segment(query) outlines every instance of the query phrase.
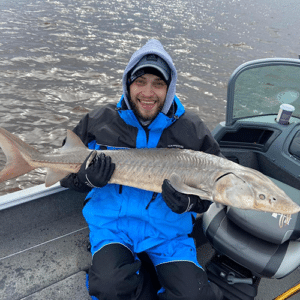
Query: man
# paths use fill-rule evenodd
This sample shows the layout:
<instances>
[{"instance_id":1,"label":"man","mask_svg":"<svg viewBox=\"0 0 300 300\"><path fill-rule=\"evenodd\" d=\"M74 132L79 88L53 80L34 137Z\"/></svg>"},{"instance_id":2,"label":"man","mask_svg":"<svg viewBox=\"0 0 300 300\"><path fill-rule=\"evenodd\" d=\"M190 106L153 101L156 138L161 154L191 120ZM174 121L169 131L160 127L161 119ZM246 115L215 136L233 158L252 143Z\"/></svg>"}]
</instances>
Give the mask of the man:
<instances>
[{"instance_id":1,"label":"man","mask_svg":"<svg viewBox=\"0 0 300 300\"><path fill-rule=\"evenodd\" d=\"M193 195L185 195L177 192L166 179L162 187L162 194L114 184L107 184L114 170L114 164L109 157L99 154L88 167L84 162L78 174L72 174L62 181L62 185L81 191L90 191L86 198L83 214L89 226L90 232L91 251L93 256L92 265L89 271L89 293L101 300L134 299L143 300L160 299L197 300L195 299L218 300L223 298L217 286L208 282L206 274L197 261L195 245L192 238L188 237L193 227L193 215L206 211L211 203ZM186 112L180 101L175 95L177 73L171 58L158 40L151 40L133 55L123 74L123 96L116 106L111 104L101 107L86 115L73 130L90 149L147 148L162 148L173 147L199 150L221 156L219 147L204 124L195 114ZM157 292L153 287L147 272L136 254L146 252L153 263L162 288Z\"/></svg>"}]
</instances>

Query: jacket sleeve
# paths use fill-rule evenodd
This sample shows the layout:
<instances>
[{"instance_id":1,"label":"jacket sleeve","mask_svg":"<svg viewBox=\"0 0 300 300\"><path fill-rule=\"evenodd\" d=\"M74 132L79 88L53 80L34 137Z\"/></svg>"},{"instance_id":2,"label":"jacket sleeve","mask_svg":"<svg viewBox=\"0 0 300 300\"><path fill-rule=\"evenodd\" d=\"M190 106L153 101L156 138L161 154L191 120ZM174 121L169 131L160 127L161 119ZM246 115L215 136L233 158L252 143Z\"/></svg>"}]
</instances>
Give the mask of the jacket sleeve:
<instances>
[{"instance_id":1,"label":"jacket sleeve","mask_svg":"<svg viewBox=\"0 0 300 300\"><path fill-rule=\"evenodd\" d=\"M204 136L202 136L202 144L200 150L207 153L222 157L224 158L224 156L222 155L220 147L216 140L213 137L211 133L204 123L203 122L204 130Z\"/></svg>"},{"instance_id":2,"label":"jacket sleeve","mask_svg":"<svg viewBox=\"0 0 300 300\"><path fill-rule=\"evenodd\" d=\"M187 115L191 124L190 122L190 126L192 126L191 130L195 135L194 139L198 141L198 145L196 149L194 150L199 150L204 152L210 154L222 157L224 158L224 157L221 153L220 147L219 145L212 135L206 124L200 119L198 115L195 115L194 113L189 112Z\"/></svg>"},{"instance_id":3,"label":"jacket sleeve","mask_svg":"<svg viewBox=\"0 0 300 300\"><path fill-rule=\"evenodd\" d=\"M186 110L186 112L175 122L164 131L159 142L159 147L170 147L170 145L178 145L182 148L189 149L197 151L202 151L206 153L214 155L224 157L221 153L219 145L212 135L210 131L203 121L199 117L199 116L190 110Z\"/></svg>"}]
</instances>

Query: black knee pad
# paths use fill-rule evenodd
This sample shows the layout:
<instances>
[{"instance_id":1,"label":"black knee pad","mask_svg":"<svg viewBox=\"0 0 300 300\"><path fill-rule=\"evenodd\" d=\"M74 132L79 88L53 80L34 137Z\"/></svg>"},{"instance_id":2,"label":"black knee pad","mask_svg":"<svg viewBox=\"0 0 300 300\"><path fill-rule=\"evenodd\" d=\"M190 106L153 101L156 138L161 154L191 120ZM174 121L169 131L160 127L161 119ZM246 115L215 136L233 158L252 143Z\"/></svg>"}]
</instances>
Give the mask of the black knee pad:
<instances>
[{"instance_id":1,"label":"black knee pad","mask_svg":"<svg viewBox=\"0 0 300 300\"><path fill-rule=\"evenodd\" d=\"M213 292L213 294L215 298L211 298L217 300L222 300L224 298L223 293L219 287L214 283L213 282L209 282L210 287Z\"/></svg>"},{"instance_id":2,"label":"black knee pad","mask_svg":"<svg viewBox=\"0 0 300 300\"><path fill-rule=\"evenodd\" d=\"M216 284L212 282L208 282L208 280L207 275L205 271L201 269L201 272L198 272L197 281L198 279L199 287L199 296L200 294L202 298L208 300L222 300L223 298L223 294L221 290Z\"/></svg>"},{"instance_id":3,"label":"black knee pad","mask_svg":"<svg viewBox=\"0 0 300 300\"><path fill-rule=\"evenodd\" d=\"M223 297L221 292L216 285L209 283L207 276L204 270L195 265L194 263L185 261L179 262L173 262L162 264L157 266L157 270L160 282L165 289L165 292L158 296L160 299L165 300L171 299L174 300L197 300L201 299L210 300L222 300Z\"/></svg>"},{"instance_id":4,"label":"black knee pad","mask_svg":"<svg viewBox=\"0 0 300 300\"><path fill-rule=\"evenodd\" d=\"M118 300L119 299L131 299L133 294L136 292L142 278L137 274L141 266L141 261L135 261L131 251L121 244L110 244L105 246L100 250L94 254L91 267L89 271L89 290L90 294L100 299Z\"/></svg>"}]
</instances>

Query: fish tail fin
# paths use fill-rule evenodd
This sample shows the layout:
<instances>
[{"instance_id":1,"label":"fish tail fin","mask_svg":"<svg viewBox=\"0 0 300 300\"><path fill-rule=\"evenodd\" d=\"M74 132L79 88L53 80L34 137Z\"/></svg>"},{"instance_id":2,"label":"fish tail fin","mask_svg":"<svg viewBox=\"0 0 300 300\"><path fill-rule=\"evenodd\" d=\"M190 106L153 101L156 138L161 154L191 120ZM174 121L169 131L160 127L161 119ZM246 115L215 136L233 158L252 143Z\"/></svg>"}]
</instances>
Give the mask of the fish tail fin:
<instances>
[{"instance_id":1,"label":"fish tail fin","mask_svg":"<svg viewBox=\"0 0 300 300\"><path fill-rule=\"evenodd\" d=\"M6 130L0 127L0 145L6 157L6 164L4 168L0 172L0 183L7 180L15 178L29 172L35 168L30 163L34 154L39 154L39 152L35 149L30 146L17 137Z\"/></svg>"}]
</instances>

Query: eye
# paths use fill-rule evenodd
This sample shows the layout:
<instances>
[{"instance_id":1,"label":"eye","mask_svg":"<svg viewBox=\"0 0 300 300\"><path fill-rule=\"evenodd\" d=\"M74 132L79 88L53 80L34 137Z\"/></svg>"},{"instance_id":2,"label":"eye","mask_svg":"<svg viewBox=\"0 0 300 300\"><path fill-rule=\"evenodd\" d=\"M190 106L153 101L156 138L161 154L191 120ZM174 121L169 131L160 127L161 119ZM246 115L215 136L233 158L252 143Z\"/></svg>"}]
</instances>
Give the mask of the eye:
<instances>
[{"instance_id":1,"label":"eye","mask_svg":"<svg viewBox=\"0 0 300 300\"><path fill-rule=\"evenodd\" d=\"M259 197L261 200L265 200L266 197L264 196L266 195L260 194Z\"/></svg>"},{"instance_id":2,"label":"eye","mask_svg":"<svg viewBox=\"0 0 300 300\"><path fill-rule=\"evenodd\" d=\"M158 80L160 81L154 81L153 85L158 88L160 88L166 86L166 83L162 80Z\"/></svg>"},{"instance_id":3,"label":"eye","mask_svg":"<svg viewBox=\"0 0 300 300\"><path fill-rule=\"evenodd\" d=\"M146 83L146 81L144 79L140 78L137 79L133 82L137 85L145 85Z\"/></svg>"}]
</instances>

